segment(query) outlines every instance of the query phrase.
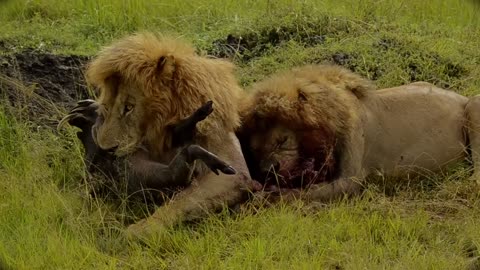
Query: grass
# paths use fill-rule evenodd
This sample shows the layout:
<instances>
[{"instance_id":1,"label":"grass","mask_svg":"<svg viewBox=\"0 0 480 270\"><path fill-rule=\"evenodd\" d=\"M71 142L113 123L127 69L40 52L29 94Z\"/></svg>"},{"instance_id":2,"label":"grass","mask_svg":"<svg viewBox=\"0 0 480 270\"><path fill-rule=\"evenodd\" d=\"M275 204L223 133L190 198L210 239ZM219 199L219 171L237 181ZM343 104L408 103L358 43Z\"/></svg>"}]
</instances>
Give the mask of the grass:
<instances>
[{"instance_id":1,"label":"grass","mask_svg":"<svg viewBox=\"0 0 480 270\"><path fill-rule=\"evenodd\" d=\"M12 108L2 106L0 115L0 262L15 269L387 269L466 269L479 255L475 248L480 245L478 187L468 179L468 169L461 167L444 175L418 183L402 182L376 182L369 185L363 197L326 206L310 205L278 205L264 210L246 206L237 214L224 213L210 217L196 225L185 225L168 231L145 245L126 241L121 234L126 213L125 207L86 196L81 151L72 130L60 137L47 129L39 129ZM330 61L338 62L373 80L382 88L418 80L425 80L467 95L479 94L480 86L480 9L471 2L459 0L361 1L306 0L300 1L234 1L230 0L168 1L129 0L120 2L83 0L79 1L27 1L0 1L0 52L7 55L27 48L64 54L92 55L103 45L124 34L143 29L182 34L205 53L218 53L225 49L220 46L228 34L245 37L244 51L233 58L238 67L238 76L245 87L274 71L306 63Z\"/></svg>"}]
</instances>

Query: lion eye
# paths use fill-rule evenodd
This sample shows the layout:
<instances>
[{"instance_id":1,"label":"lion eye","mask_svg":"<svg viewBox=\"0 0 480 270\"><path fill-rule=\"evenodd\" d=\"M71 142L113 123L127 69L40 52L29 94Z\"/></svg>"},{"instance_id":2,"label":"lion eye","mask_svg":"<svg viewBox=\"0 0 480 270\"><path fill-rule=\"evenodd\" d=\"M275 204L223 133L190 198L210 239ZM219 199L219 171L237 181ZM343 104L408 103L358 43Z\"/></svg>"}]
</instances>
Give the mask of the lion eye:
<instances>
[{"instance_id":1,"label":"lion eye","mask_svg":"<svg viewBox=\"0 0 480 270\"><path fill-rule=\"evenodd\" d=\"M133 107L135 107L131 104L127 104L124 109L124 114L126 114L133 110Z\"/></svg>"},{"instance_id":2,"label":"lion eye","mask_svg":"<svg viewBox=\"0 0 480 270\"><path fill-rule=\"evenodd\" d=\"M281 147L287 142L288 138L286 135L285 137L281 137L277 142L277 146L280 147Z\"/></svg>"}]
</instances>

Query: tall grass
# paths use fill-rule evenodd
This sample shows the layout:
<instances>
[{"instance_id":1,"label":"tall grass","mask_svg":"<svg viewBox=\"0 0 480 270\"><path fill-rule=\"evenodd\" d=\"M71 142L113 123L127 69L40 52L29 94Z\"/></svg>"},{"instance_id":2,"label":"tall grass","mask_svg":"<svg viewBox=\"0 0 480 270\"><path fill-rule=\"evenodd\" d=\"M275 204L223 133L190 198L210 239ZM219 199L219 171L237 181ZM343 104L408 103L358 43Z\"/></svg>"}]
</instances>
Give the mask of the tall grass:
<instances>
[{"instance_id":1,"label":"tall grass","mask_svg":"<svg viewBox=\"0 0 480 270\"><path fill-rule=\"evenodd\" d=\"M353 21L361 25L373 26L380 30L386 25L409 25L409 28L419 32L436 32L440 35L445 35L448 28L448 37L468 37L478 33L479 17L479 8L464 0L440 0L424 1L420 0L398 1L391 0L361 1L348 0L339 2L330 0L305 0L301 1L283 0L274 1L266 0L255 1L213 0L185 1L179 0L163 1L130 0L115 2L104 0L63 1L59 0L6 1L0 10L0 21L4 27L0 34L0 39L6 39L13 43L33 45L45 44L55 49L91 53L97 50L101 44L126 33L143 29L179 33L201 44L234 32L243 31L255 31L258 25L277 25L307 16L309 20L324 16L338 17Z\"/></svg>"}]
</instances>

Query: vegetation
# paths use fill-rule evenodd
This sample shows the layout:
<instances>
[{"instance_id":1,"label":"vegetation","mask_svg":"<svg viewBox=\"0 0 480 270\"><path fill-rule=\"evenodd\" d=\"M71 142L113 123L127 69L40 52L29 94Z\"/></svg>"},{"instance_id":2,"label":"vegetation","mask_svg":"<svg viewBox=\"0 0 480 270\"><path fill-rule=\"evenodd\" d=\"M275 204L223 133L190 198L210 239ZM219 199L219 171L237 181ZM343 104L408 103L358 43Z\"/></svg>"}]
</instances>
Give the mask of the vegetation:
<instances>
[{"instance_id":1,"label":"vegetation","mask_svg":"<svg viewBox=\"0 0 480 270\"><path fill-rule=\"evenodd\" d=\"M467 265L479 267L477 247L480 243L479 187L469 179L468 167L463 166L436 178L430 178L418 183L410 183L406 178L399 181L382 181L369 185L361 198L328 205L281 205L259 209L246 205L237 214L224 213L210 217L196 225L183 225L168 231L146 244L125 241L122 234L127 213L125 206L88 197L83 183L82 150L72 130L61 136L46 128L39 128L24 117L21 110L4 105L0 107L0 268L27 269L306 269L464 269ZM413 0L403 1L383 0L345 1L321 0L236 1L232 0L166 1L128 0L118 2L86 0L67 1L53 0L0 1L0 53L6 55L29 49L65 54L92 55L102 46L125 34L140 30L149 30L180 34L194 43L203 53L231 56L238 66L238 76L245 87L274 71L306 63L334 62L345 66L375 81L379 87L389 87L413 81L424 80L467 95L480 94L480 8L471 1L457 0Z\"/></svg>"}]
</instances>

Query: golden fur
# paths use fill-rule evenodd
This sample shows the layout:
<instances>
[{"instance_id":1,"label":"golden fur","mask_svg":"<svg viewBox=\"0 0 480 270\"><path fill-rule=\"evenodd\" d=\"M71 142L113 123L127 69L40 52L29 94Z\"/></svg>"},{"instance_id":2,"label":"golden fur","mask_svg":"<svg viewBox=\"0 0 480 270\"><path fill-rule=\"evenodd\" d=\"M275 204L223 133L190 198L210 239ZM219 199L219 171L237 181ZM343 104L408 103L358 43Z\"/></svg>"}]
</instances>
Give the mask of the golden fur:
<instances>
[{"instance_id":1,"label":"golden fur","mask_svg":"<svg viewBox=\"0 0 480 270\"><path fill-rule=\"evenodd\" d=\"M334 151L348 135L356 119L355 102L365 97L374 87L371 82L341 67L326 65L308 65L275 74L253 86L248 97L243 101L242 110L243 125L238 136L243 139L244 134L256 134L249 138L250 149L245 150L254 152L256 162L262 167L262 161L268 157L281 163L278 173L285 173L284 178L294 178L299 174L303 174L304 178L308 176L303 170L315 174L316 179L311 181L303 180L303 186L315 182L324 181L331 176L337 163ZM284 157L276 158L276 153L285 154L279 147L280 142L287 149L296 148L300 153L290 153L289 161ZM294 130L294 138L281 142L282 137L288 136L288 130ZM259 179L258 170L267 168L252 168L257 165L251 164L250 168L256 172L252 173ZM299 164L299 158L305 162ZM271 127L279 127L275 131ZM317 164L308 164L306 162L312 162ZM284 184L289 186L286 179Z\"/></svg>"},{"instance_id":2,"label":"golden fur","mask_svg":"<svg viewBox=\"0 0 480 270\"><path fill-rule=\"evenodd\" d=\"M288 182L300 177L309 187L303 195L305 199L325 201L347 194L357 194L363 180L372 175L397 176L409 178L441 170L466 158L467 146L472 150L476 178L480 179L478 164L480 160L480 95L469 99L453 92L438 88L429 83L418 82L387 89L375 90L372 83L345 69L337 66L322 65L301 67L274 75L254 85L242 105L244 125L238 133L253 176L260 181L274 168L283 188L291 188ZM299 195L298 190L290 190L291 198ZM298 184L292 187L306 187Z\"/></svg>"},{"instance_id":3,"label":"golden fur","mask_svg":"<svg viewBox=\"0 0 480 270\"><path fill-rule=\"evenodd\" d=\"M242 111L243 129L249 129L257 125L256 119L266 119L292 126L296 128L313 129L321 127L325 128L339 136L344 135L350 128L352 113L350 103L352 94L358 98L364 97L374 87L371 82L339 66L319 65L309 65L276 74L254 85L250 91L250 95L243 101Z\"/></svg>"},{"instance_id":4,"label":"golden fur","mask_svg":"<svg viewBox=\"0 0 480 270\"><path fill-rule=\"evenodd\" d=\"M86 72L87 82L99 88L100 92L99 103L105 103L109 100L115 98L117 93L108 84L108 79L117 76L136 85L146 98L147 102L145 106L147 118L144 132L146 143L155 147L154 151L160 153L168 146L168 138L163 137L167 135L164 131L165 127L191 114L194 110L210 99L214 102L214 111L206 120L199 123L198 128L201 135L208 136L208 140L221 141L225 134L234 130L239 126L238 106L237 101L242 93L242 89L238 85L232 73L234 66L226 61L206 58L196 55L192 46L181 40L170 38L161 38L150 33L140 33L122 39L103 49L89 65ZM166 62L159 72L159 60Z\"/></svg>"},{"instance_id":5,"label":"golden fur","mask_svg":"<svg viewBox=\"0 0 480 270\"><path fill-rule=\"evenodd\" d=\"M169 163L179 149L172 149L169 126L192 114L194 110L209 100L213 101L213 112L196 126L198 130L194 141L236 169L236 175L215 174L203 166L199 168L195 166L193 183L183 190L169 202L157 209L153 215L130 226L127 233L133 236L144 236L170 225L201 216L210 211L218 210L225 206L232 206L243 201L254 183L251 179L238 140L233 132L240 126L239 101L243 92L233 74L233 65L227 61L202 57L194 53L194 48L183 41L156 36L150 33L140 33L122 39L103 49L88 67L86 75L88 83L100 88L100 116L92 129L95 141L102 149L117 149L117 154L135 152L135 146L145 147L154 162Z\"/></svg>"}]
</instances>

